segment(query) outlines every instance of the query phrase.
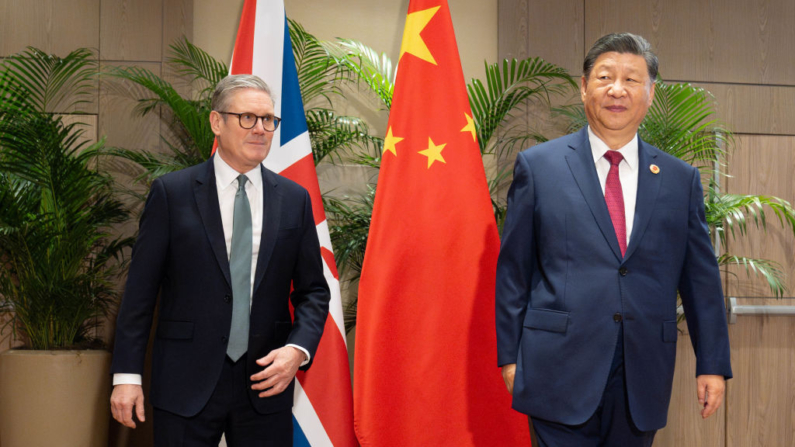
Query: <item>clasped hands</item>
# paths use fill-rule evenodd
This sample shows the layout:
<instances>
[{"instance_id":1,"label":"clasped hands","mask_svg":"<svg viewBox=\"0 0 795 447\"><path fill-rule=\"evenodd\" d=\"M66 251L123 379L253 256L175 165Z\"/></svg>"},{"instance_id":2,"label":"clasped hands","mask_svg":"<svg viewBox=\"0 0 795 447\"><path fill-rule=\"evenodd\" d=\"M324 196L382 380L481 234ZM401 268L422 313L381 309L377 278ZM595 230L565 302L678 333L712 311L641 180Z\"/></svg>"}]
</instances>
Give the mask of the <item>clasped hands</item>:
<instances>
[{"instance_id":1,"label":"clasped hands","mask_svg":"<svg viewBox=\"0 0 795 447\"><path fill-rule=\"evenodd\" d=\"M251 376L253 390L263 390L258 395L261 399L282 393L289 386L296 374L301 364L306 358L305 354L292 346L286 346L272 351L266 356L255 361L258 365L265 368L261 371ZM114 387L110 401L113 418L121 424L130 428L136 428L136 424L133 418L133 411L140 422L145 422L144 397L141 385L127 384L121 384Z\"/></svg>"}]
</instances>

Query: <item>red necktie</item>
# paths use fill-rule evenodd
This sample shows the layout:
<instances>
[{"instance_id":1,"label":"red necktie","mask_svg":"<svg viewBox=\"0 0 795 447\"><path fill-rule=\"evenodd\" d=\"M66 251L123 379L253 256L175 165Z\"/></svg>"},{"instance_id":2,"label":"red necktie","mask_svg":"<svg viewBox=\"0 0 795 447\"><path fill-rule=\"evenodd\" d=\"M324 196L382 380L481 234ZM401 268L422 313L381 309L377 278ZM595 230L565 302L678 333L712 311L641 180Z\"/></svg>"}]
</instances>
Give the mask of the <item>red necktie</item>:
<instances>
[{"instance_id":1,"label":"red necktie","mask_svg":"<svg viewBox=\"0 0 795 447\"><path fill-rule=\"evenodd\" d=\"M609 150L605 153L604 157L610 162L611 166L607 176L605 188L605 198L607 206L619 245L622 256L623 257L626 251L627 245L625 212L622 188L619 177L619 164L624 157L617 151Z\"/></svg>"}]
</instances>

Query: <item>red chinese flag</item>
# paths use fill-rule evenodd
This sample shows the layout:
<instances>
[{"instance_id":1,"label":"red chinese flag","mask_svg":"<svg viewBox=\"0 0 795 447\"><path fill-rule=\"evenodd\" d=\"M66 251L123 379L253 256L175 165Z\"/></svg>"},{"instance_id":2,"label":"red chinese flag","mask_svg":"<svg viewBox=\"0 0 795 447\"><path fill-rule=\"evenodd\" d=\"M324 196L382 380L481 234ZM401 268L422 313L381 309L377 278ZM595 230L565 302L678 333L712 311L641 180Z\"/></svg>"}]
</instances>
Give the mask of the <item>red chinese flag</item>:
<instances>
[{"instance_id":1,"label":"red chinese flag","mask_svg":"<svg viewBox=\"0 0 795 447\"><path fill-rule=\"evenodd\" d=\"M495 277L499 240L447 2L443 0L411 0L402 43L395 90L387 132L364 265L360 282L354 369L354 415L357 438L363 446L487 446L530 445L527 418L511 409L510 397L497 366L494 299Z\"/></svg>"}]
</instances>

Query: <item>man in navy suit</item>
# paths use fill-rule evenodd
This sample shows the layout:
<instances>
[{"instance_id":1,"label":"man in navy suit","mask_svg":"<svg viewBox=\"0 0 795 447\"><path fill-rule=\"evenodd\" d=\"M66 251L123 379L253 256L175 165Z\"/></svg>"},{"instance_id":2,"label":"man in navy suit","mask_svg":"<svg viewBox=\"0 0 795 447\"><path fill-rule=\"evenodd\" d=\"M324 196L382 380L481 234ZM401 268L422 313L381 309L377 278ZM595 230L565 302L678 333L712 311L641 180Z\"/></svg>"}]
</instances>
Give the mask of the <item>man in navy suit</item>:
<instances>
[{"instance_id":1,"label":"man in navy suit","mask_svg":"<svg viewBox=\"0 0 795 447\"><path fill-rule=\"evenodd\" d=\"M529 415L541 446L650 446L656 431L665 426L673 379L677 336L677 290L681 297L696 358L697 393L703 419L714 413L722 402L726 379L731 377L727 323L719 271L706 223L701 182L698 169L639 140L637 130L653 100L658 61L645 38L630 34L610 34L599 39L586 56L580 90L589 126L576 133L539 145L520 153L516 161L497 270L496 313L499 363L515 409Z\"/></svg>"},{"instance_id":2,"label":"man in navy suit","mask_svg":"<svg viewBox=\"0 0 795 447\"><path fill-rule=\"evenodd\" d=\"M213 95L210 123L218 142L217 154L205 163L160 177L153 183L142 218L118 319L112 368L115 382L110 404L115 420L135 429L134 413L142 423L145 419L141 378L155 305L159 294L158 322L153 351L151 393L154 410L154 433L156 446L217 446L223 432L230 446L292 445L292 415L294 376L299 368L308 368L319 342L328 310L329 292L325 279L309 193L301 186L264 168L261 163L266 157L280 119L274 115L274 103L268 86L255 75L234 75L221 80ZM294 306L294 319L290 316L289 301Z\"/></svg>"}]
</instances>

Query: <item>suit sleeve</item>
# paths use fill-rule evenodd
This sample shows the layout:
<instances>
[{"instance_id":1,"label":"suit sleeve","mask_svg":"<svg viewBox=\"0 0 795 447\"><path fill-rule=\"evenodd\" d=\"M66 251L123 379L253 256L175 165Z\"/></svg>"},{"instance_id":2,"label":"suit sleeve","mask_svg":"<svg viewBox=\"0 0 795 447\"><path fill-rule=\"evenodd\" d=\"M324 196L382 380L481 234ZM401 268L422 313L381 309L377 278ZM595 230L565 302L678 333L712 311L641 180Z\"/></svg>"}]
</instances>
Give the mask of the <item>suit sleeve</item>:
<instances>
[{"instance_id":1,"label":"suit sleeve","mask_svg":"<svg viewBox=\"0 0 795 447\"><path fill-rule=\"evenodd\" d=\"M514 178L508 193L507 206L507 214L502 237L497 267L496 286L496 323L499 366L517 362L524 318L530 298L531 284L535 262L534 207L534 192L532 172L529 167L526 158L520 153L515 163Z\"/></svg>"},{"instance_id":2,"label":"suit sleeve","mask_svg":"<svg viewBox=\"0 0 795 447\"><path fill-rule=\"evenodd\" d=\"M693 168L689 214L687 249L679 283L679 290L691 339L697 360L696 369L696 376L705 374L722 375L727 379L732 377L728 331L725 306L718 264L710 238L706 221L702 186L698 170Z\"/></svg>"},{"instance_id":3,"label":"suit sleeve","mask_svg":"<svg viewBox=\"0 0 795 447\"><path fill-rule=\"evenodd\" d=\"M164 274L169 238L169 223L168 202L165 187L159 178L153 182L139 225L139 233L134 246L125 290L117 320L115 342L112 365L112 373L143 374L146 350L160 284Z\"/></svg>"},{"instance_id":4,"label":"suit sleeve","mask_svg":"<svg viewBox=\"0 0 795 447\"><path fill-rule=\"evenodd\" d=\"M294 344L302 347L310 353L310 362L300 368L304 370L310 367L322 335L329 309L330 293L323 271L323 267L316 227L314 221L310 196L304 191L304 203L302 233L300 243L298 260L293 274L293 291L290 298L294 308L294 323L287 344Z\"/></svg>"}]
</instances>

